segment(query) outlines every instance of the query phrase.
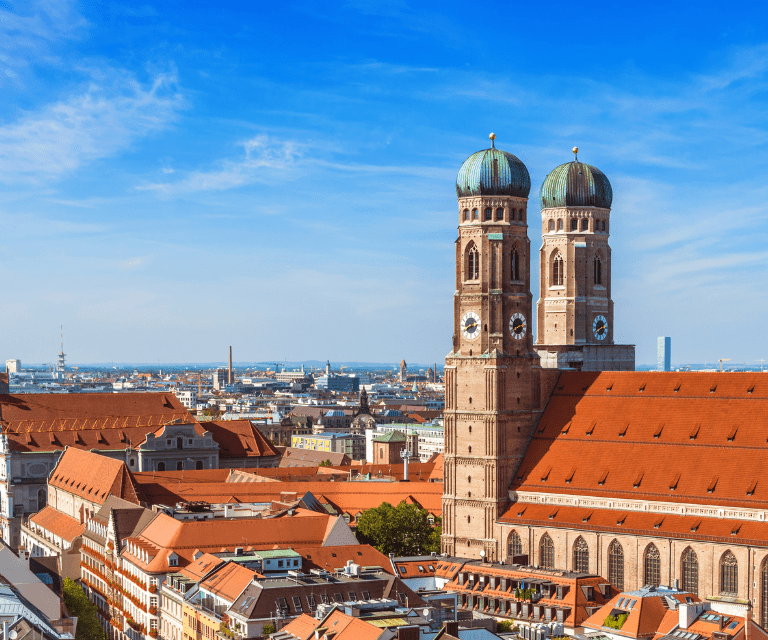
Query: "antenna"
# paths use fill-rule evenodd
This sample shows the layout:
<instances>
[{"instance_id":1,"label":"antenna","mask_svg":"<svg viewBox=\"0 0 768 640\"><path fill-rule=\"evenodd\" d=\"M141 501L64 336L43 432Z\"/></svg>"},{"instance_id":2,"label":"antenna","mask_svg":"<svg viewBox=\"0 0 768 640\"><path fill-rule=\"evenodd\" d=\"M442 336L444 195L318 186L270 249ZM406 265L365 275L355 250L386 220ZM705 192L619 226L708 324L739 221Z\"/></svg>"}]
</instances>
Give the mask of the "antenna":
<instances>
[{"instance_id":1,"label":"antenna","mask_svg":"<svg viewBox=\"0 0 768 640\"><path fill-rule=\"evenodd\" d=\"M765 359L759 359L755 361L757 361L761 362L761 370L760 368L761 374L763 371L763 364L765 361Z\"/></svg>"}]
</instances>

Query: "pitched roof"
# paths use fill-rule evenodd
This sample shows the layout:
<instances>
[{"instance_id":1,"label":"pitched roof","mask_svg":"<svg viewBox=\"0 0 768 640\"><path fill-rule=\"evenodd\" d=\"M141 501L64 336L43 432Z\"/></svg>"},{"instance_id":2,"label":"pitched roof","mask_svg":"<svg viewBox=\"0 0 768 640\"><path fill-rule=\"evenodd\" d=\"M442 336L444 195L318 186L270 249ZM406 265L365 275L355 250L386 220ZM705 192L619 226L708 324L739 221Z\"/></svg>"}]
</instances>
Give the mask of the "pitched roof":
<instances>
[{"instance_id":1,"label":"pitched roof","mask_svg":"<svg viewBox=\"0 0 768 640\"><path fill-rule=\"evenodd\" d=\"M204 553L202 556L182 569L179 573L195 581L201 580L211 572L221 565L226 561L209 553Z\"/></svg>"},{"instance_id":2,"label":"pitched roof","mask_svg":"<svg viewBox=\"0 0 768 640\"><path fill-rule=\"evenodd\" d=\"M510 489L517 491L653 500L768 509L768 482L761 479L758 470L768 465L764 426L768 420L768 376L760 373L635 372L562 372ZM747 469L742 463L746 456L751 460Z\"/></svg>"},{"instance_id":3,"label":"pitched roof","mask_svg":"<svg viewBox=\"0 0 768 640\"><path fill-rule=\"evenodd\" d=\"M330 571L341 569L346 566L347 561L351 560L356 564L366 567L381 567L384 571L392 573L390 559L369 544L338 546L292 547L295 551L303 557L302 569L305 573L312 569L319 569Z\"/></svg>"},{"instance_id":4,"label":"pitched roof","mask_svg":"<svg viewBox=\"0 0 768 640\"><path fill-rule=\"evenodd\" d=\"M200 583L200 587L232 603L238 598L243 591L259 574L254 571L234 562L226 562L221 566L211 575L203 579Z\"/></svg>"},{"instance_id":5,"label":"pitched roof","mask_svg":"<svg viewBox=\"0 0 768 640\"><path fill-rule=\"evenodd\" d=\"M406 438L404 434L397 430L393 430L381 436L374 438L373 442L386 443L396 443L405 442Z\"/></svg>"},{"instance_id":6,"label":"pitched roof","mask_svg":"<svg viewBox=\"0 0 768 640\"><path fill-rule=\"evenodd\" d=\"M219 444L220 450L219 456L223 459L249 457L247 458L259 457L278 456L279 454L272 445L254 425L248 420L233 420L229 421L212 421L204 423L204 428L212 434L214 440Z\"/></svg>"},{"instance_id":7,"label":"pitched roof","mask_svg":"<svg viewBox=\"0 0 768 640\"><path fill-rule=\"evenodd\" d=\"M45 451L62 449L68 445L85 449L108 449L119 445L123 448L129 443L139 444L145 436L163 424L176 420L191 423L195 422L187 410L172 393L91 393L83 394L0 394L0 425L8 437L12 451Z\"/></svg>"},{"instance_id":8,"label":"pitched roof","mask_svg":"<svg viewBox=\"0 0 768 640\"><path fill-rule=\"evenodd\" d=\"M102 504L110 494L134 503L139 503L137 489L129 471L123 462L95 453L68 446L50 476L49 485L81 497L91 502Z\"/></svg>"},{"instance_id":9,"label":"pitched roof","mask_svg":"<svg viewBox=\"0 0 768 640\"><path fill-rule=\"evenodd\" d=\"M81 535L86 525L71 517L57 510L50 506L46 506L40 511L29 518L30 522L33 523L70 543L77 537Z\"/></svg>"},{"instance_id":10,"label":"pitched roof","mask_svg":"<svg viewBox=\"0 0 768 640\"><path fill-rule=\"evenodd\" d=\"M315 629L319 628L323 621L303 613L290 622L281 629L281 633L286 633L291 635L298 640L308 640L313 636Z\"/></svg>"}]
</instances>

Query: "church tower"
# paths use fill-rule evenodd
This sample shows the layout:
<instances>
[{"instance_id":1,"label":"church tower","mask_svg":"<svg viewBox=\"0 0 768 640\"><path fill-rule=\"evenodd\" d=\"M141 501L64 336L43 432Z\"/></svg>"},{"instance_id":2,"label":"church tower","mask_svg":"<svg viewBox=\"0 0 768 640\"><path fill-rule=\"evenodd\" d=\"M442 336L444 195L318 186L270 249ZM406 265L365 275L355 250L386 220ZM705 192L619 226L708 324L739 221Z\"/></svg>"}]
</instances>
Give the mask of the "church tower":
<instances>
[{"instance_id":1,"label":"church tower","mask_svg":"<svg viewBox=\"0 0 768 640\"><path fill-rule=\"evenodd\" d=\"M530 244L527 233L527 202L531 181L526 167L515 155L495 148L493 141L492 147L473 154L463 163L457 178L459 224L456 245L456 291L454 295L453 349L446 358L445 379L445 436L442 552L452 555L498 560L504 557L493 526L509 500L507 492L540 414L540 367L531 339L532 299L530 288Z\"/></svg>"},{"instance_id":2,"label":"church tower","mask_svg":"<svg viewBox=\"0 0 768 640\"><path fill-rule=\"evenodd\" d=\"M590 371L613 370L635 370L634 345L614 345L614 316L611 295L611 251L608 241L610 229L610 216L613 193L608 177L595 167L578 161L578 148L573 148L575 160L556 167L545 179L540 192L543 242L540 251L540 296L537 306L537 336L536 349L541 359L541 367Z\"/></svg>"}]
</instances>

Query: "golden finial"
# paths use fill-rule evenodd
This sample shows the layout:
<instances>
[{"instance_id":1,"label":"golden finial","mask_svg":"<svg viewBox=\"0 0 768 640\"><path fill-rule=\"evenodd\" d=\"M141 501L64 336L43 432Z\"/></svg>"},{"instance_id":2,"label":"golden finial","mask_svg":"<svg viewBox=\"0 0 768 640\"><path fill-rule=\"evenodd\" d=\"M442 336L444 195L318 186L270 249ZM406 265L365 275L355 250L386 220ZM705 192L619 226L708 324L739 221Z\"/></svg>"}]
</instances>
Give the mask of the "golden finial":
<instances>
[{"instance_id":1,"label":"golden finial","mask_svg":"<svg viewBox=\"0 0 768 640\"><path fill-rule=\"evenodd\" d=\"M573 147L572 152L574 153L575 157L575 161L578 161L578 157L577 155L579 151L578 147Z\"/></svg>"},{"instance_id":2,"label":"golden finial","mask_svg":"<svg viewBox=\"0 0 768 640\"><path fill-rule=\"evenodd\" d=\"M492 147L495 148L495 144L496 134L492 132L492 133L489 134L489 138L492 142Z\"/></svg>"}]
</instances>

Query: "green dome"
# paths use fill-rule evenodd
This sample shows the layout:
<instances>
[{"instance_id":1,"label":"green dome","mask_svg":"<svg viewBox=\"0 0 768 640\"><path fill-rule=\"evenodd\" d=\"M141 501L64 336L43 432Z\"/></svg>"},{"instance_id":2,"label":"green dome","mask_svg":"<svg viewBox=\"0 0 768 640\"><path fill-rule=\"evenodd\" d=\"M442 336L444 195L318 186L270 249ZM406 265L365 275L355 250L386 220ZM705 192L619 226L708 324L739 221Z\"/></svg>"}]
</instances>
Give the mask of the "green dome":
<instances>
[{"instance_id":1,"label":"green dome","mask_svg":"<svg viewBox=\"0 0 768 640\"><path fill-rule=\"evenodd\" d=\"M457 198L484 195L502 195L528 198L531 186L530 176L526 167L515 155L495 148L490 148L474 153L464 162L458 174L456 182L456 188Z\"/></svg>"},{"instance_id":2,"label":"green dome","mask_svg":"<svg viewBox=\"0 0 768 640\"><path fill-rule=\"evenodd\" d=\"M610 209L612 202L612 189L608 178L596 167L576 161L572 161L561 165L552 170L543 182L540 192L540 203L542 209L549 208L573 206L594 207Z\"/></svg>"}]
</instances>

